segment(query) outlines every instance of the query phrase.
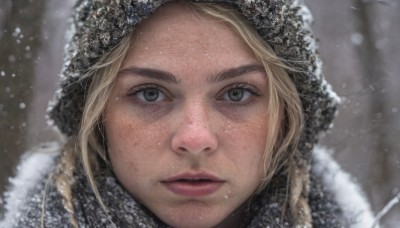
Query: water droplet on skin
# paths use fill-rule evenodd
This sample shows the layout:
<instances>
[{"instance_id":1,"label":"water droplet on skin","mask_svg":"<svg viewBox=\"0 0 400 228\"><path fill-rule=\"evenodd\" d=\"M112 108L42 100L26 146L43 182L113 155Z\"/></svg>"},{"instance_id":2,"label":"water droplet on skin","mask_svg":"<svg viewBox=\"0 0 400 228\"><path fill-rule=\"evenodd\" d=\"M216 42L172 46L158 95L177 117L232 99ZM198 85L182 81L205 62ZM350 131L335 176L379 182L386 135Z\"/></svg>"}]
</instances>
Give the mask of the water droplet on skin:
<instances>
[{"instance_id":1,"label":"water droplet on skin","mask_svg":"<svg viewBox=\"0 0 400 228\"><path fill-rule=\"evenodd\" d=\"M231 191L228 191L227 194L224 195L224 199L227 200L231 197L229 196L231 193Z\"/></svg>"}]
</instances>

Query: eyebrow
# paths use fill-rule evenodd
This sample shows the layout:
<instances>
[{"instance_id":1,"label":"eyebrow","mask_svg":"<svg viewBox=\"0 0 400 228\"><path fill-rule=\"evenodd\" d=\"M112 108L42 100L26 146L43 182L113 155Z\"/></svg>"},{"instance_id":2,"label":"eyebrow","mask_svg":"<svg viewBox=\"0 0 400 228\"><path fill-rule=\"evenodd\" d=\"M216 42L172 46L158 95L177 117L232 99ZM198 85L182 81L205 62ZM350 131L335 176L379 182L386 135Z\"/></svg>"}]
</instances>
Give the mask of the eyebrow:
<instances>
[{"instance_id":1,"label":"eyebrow","mask_svg":"<svg viewBox=\"0 0 400 228\"><path fill-rule=\"evenodd\" d=\"M143 76L146 77L170 83L178 84L179 82L174 75L168 72L156 69L148 68L130 67L122 69L118 72L118 76L121 75L126 75L126 74Z\"/></svg>"},{"instance_id":2,"label":"eyebrow","mask_svg":"<svg viewBox=\"0 0 400 228\"><path fill-rule=\"evenodd\" d=\"M241 66L238 67L225 70L215 75L211 75L211 77L209 79L210 82L221 82L219 81L230 79L244 75L248 73L254 72L258 72L265 73L265 70L261 65L257 64L249 64Z\"/></svg>"},{"instance_id":3,"label":"eyebrow","mask_svg":"<svg viewBox=\"0 0 400 228\"><path fill-rule=\"evenodd\" d=\"M146 77L162 81L169 83L179 84L180 82L173 74L168 72L157 69L149 68L132 67L128 67L123 69L118 72L118 76L123 75L137 75ZM249 64L241 66L234 68L228 69L220 72L216 74L211 75L208 79L209 82L219 82L225 80L230 79L241 76L248 73L255 72L265 72L264 68L258 64Z\"/></svg>"}]
</instances>

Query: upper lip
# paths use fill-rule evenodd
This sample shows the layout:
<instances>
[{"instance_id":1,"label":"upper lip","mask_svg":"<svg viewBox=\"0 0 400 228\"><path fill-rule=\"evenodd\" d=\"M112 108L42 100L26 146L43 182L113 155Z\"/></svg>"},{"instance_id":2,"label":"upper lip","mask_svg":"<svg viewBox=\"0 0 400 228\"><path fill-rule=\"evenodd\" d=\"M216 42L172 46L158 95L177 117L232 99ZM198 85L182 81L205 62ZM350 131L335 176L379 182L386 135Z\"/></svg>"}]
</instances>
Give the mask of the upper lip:
<instances>
[{"instance_id":1,"label":"upper lip","mask_svg":"<svg viewBox=\"0 0 400 228\"><path fill-rule=\"evenodd\" d=\"M211 181L218 182L222 182L223 180L212 174L203 171L199 172L188 172L182 173L169 177L162 182L172 182L186 180L192 181L199 180Z\"/></svg>"}]
</instances>

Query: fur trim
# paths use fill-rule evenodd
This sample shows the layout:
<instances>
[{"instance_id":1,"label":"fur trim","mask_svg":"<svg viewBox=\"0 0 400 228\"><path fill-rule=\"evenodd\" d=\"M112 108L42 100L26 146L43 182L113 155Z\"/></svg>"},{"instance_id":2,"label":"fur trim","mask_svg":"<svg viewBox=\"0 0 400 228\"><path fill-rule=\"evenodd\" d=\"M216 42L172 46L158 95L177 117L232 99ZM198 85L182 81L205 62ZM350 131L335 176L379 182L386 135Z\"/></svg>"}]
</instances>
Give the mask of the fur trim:
<instances>
[{"instance_id":1,"label":"fur trim","mask_svg":"<svg viewBox=\"0 0 400 228\"><path fill-rule=\"evenodd\" d=\"M317 146L314 150L313 157L313 169L316 175L321 176L322 182L326 189L333 194L336 201L342 209L345 216L346 216L349 223L349 227L354 228L359 228L372 227L375 220L372 211L364 193L355 181L349 174L342 170L338 164L333 160L330 154L332 152L321 146ZM376 228L380 227L377 224Z\"/></svg>"},{"instance_id":2,"label":"fur trim","mask_svg":"<svg viewBox=\"0 0 400 228\"><path fill-rule=\"evenodd\" d=\"M50 170L54 165L54 159L59 149L59 144L54 142L51 143L46 143L39 146L26 153L22 158L20 164L17 168L17 173L16 177L10 179L10 186L9 191L5 192L4 196L6 204L5 205L5 220L0 221L0 227L9 227L24 214L18 213L28 200L28 196L37 186L37 185ZM39 196L36 200L43 201Z\"/></svg>"}]
</instances>

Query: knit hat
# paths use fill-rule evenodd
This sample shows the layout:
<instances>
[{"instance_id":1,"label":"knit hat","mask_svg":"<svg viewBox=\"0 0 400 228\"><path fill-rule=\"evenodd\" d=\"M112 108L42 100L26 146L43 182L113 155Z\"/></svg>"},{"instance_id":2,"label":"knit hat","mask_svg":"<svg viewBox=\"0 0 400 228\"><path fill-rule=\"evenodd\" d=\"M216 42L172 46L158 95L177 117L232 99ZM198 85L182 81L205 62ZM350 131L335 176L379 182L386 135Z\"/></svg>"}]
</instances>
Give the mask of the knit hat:
<instances>
[{"instance_id":1,"label":"knit hat","mask_svg":"<svg viewBox=\"0 0 400 228\"><path fill-rule=\"evenodd\" d=\"M195 2L217 3L235 9L242 14L257 31L262 38L272 47L277 56L283 59L288 66L300 70L287 72L295 84L300 95L305 118L305 126L302 133L298 149L302 152L303 159L308 160L312 147L317 142L318 133L328 129L333 119L338 101L335 94L330 90L330 86L323 78L321 70L322 64L317 52L317 45L310 28L312 17L307 7L299 0L191 0ZM79 131L87 90L91 77L81 81L84 74L103 56L111 50L132 30L143 20L149 16L160 6L170 0L78 0L75 6L75 12L72 25L69 44L66 48L66 59L64 67L61 73L61 88L56 92L54 100L49 104L48 115L51 125L56 126L65 136L75 136Z\"/></svg>"}]
</instances>

